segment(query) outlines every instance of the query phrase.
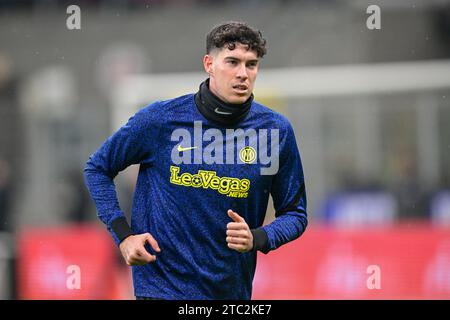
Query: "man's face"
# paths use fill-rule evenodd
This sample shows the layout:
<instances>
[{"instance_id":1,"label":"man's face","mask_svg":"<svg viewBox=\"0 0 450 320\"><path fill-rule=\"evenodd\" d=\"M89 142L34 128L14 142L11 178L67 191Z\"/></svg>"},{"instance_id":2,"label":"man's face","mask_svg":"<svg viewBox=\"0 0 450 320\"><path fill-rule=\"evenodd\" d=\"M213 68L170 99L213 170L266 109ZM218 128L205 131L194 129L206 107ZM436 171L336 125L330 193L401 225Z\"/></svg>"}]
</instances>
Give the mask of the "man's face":
<instances>
[{"instance_id":1,"label":"man's face","mask_svg":"<svg viewBox=\"0 0 450 320\"><path fill-rule=\"evenodd\" d=\"M247 50L247 46L236 42L235 50L231 50L226 47L211 51L210 54L205 55L203 61L205 70L210 75L210 89L214 94L227 103L238 104L243 103L251 96L259 67L259 63L257 55L255 51Z\"/></svg>"}]
</instances>

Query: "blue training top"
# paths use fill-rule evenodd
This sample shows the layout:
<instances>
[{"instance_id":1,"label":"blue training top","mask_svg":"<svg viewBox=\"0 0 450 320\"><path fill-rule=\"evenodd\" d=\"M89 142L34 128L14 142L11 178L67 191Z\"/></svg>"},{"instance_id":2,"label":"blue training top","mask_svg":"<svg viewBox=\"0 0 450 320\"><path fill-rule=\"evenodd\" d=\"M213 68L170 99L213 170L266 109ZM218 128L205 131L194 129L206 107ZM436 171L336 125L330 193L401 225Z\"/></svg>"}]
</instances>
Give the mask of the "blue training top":
<instances>
[{"instance_id":1,"label":"blue training top","mask_svg":"<svg viewBox=\"0 0 450 320\"><path fill-rule=\"evenodd\" d=\"M149 232L158 242L161 252L156 254L156 261L142 266L132 266L135 296L169 299L251 299L252 283L256 266L256 250L242 254L227 247L226 238L227 223L231 222L226 210L231 209L243 217L251 229L259 228L265 232L268 242L260 250L265 253L299 237L307 227L306 196L302 165L293 130L288 120L283 116L253 101L249 112L244 120L231 128L222 127L207 120L196 107L193 93L170 100L156 102L140 110L122 127L110 137L104 143L89 159L84 171L86 183L97 208L99 218L106 224L118 246L120 239L112 227L113 222L125 217L119 205L113 180L118 173L133 164L140 164L131 217L131 229L136 234ZM270 192L277 217L272 223L263 226ZM153 250L147 244L146 249L153 254Z\"/></svg>"}]
</instances>

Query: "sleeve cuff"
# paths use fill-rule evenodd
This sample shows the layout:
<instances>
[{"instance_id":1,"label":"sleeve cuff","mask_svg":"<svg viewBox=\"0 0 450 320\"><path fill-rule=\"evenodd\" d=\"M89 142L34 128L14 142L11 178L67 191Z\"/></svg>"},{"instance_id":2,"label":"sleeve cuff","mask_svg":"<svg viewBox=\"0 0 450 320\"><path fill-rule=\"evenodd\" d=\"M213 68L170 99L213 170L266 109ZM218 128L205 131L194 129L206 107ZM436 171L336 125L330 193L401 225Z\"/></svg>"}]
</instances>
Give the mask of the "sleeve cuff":
<instances>
[{"instance_id":1,"label":"sleeve cuff","mask_svg":"<svg viewBox=\"0 0 450 320\"><path fill-rule=\"evenodd\" d=\"M255 229L251 229L251 230L253 237L253 251L257 251L258 250L266 254L270 251L269 247L269 243L267 234L262 227Z\"/></svg>"},{"instance_id":2,"label":"sleeve cuff","mask_svg":"<svg viewBox=\"0 0 450 320\"><path fill-rule=\"evenodd\" d=\"M111 223L111 228L118 240L118 244L120 244L123 240L129 236L134 234L129 225L125 217L120 217L116 219Z\"/></svg>"}]
</instances>

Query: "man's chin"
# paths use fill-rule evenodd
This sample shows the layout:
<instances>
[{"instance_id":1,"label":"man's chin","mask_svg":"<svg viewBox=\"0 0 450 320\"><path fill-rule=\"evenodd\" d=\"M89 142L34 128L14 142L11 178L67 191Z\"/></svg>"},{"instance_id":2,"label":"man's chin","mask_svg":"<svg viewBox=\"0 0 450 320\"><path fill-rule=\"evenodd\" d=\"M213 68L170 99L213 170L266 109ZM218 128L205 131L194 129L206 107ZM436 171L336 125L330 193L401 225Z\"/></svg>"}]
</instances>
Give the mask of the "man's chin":
<instances>
[{"instance_id":1,"label":"man's chin","mask_svg":"<svg viewBox=\"0 0 450 320\"><path fill-rule=\"evenodd\" d=\"M249 96L233 96L229 101L229 103L234 104L242 104L246 102L248 100Z\"/></svg>"}]
</instances>

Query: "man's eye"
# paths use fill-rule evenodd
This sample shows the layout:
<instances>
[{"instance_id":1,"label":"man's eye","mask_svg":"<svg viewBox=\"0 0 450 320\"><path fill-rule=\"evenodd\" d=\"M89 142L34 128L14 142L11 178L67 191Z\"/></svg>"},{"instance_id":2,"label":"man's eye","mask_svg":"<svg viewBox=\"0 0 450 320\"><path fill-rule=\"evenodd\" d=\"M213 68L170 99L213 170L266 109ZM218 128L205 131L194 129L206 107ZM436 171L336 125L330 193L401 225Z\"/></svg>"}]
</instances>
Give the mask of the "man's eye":
<instances>
[{"instance_id":1,"label":"man's eye","mask_svg":"<svg viewBox=\"0 0 450 320\"><path fill-rule=\"evenodd\" d=\"M233 60L229 60L228 62L233 65L236 65L237 63L237 62Z\"/></svg>"}]
</instances>

